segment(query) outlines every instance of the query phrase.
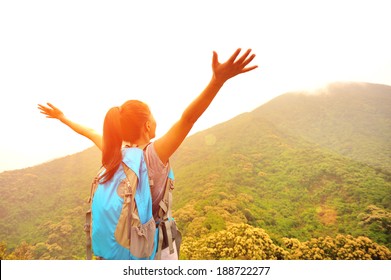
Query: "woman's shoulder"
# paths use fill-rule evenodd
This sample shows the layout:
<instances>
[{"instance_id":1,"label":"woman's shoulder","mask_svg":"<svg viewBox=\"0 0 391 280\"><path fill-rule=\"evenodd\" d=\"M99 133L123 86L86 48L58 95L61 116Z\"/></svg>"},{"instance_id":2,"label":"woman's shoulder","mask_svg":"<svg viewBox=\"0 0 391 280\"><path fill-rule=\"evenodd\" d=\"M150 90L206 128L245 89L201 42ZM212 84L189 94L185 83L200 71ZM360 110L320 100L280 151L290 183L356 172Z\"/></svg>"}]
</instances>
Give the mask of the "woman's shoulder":
<instances>
[{"instance_id":1,"label":"woman's shoulder","mask_svg":"<svg viewBox=\"0 0 391 280\"><path fill-rule=\"evenodd\" d=\"M148 144L144 150L145 155L148 167L153 170L160 171L158 170L162 171L169 168L169 164L163 164L156 151L154 147L154 142L152 142Z\"/></svg>"}]
</instances>

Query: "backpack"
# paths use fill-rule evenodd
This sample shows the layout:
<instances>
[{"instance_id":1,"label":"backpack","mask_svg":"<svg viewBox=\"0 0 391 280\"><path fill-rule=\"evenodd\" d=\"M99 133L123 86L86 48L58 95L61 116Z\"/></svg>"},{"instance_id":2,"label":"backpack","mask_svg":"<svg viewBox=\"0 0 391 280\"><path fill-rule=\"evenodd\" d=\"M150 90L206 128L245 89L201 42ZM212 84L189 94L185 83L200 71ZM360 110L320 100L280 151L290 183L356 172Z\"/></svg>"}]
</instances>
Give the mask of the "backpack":
<instances>
[{"instance_id":1,"label":"backpack","mask_svg":"<svg viewBox=\"0 0 391 280\"><path fill-rule=\"evenodd\" d=\"M112 259L150 260L155 259L160 259L162 249L169 247L170 254L174 253L174 241L176 246L178 257L181 240L181 235L172 216L171 210L172 202L172 191L174 187L174 176L171 168L167 178L163 198L159 205L159 211L153 215L152 210L152 201L150 188L154 187L153 182L149 174L146 159L144 155L145 150L135 147L128 147L123 149L123 161L113 178L104 184L99 183L99 179L102 174L102 167L92 182L90 196L88 200L90 207L86 213L86 222L84 228L87 237L86 246L87 259L92 259L92 250L97 258Z\"/></svg>"}]
</instances>

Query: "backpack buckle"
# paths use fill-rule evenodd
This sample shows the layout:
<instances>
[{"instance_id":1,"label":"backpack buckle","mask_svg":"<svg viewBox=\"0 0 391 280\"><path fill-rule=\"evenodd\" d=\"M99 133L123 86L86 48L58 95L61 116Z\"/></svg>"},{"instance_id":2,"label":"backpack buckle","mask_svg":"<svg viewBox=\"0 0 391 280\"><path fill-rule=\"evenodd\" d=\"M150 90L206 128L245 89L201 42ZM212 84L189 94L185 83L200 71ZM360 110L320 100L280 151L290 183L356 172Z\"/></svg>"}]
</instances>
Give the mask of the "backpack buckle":
<instances>
[{"instance_id":1,"label":"backpack buckle","mask_svg":"<svg viewBox=\"0 0 391 280\"><path fill-rule=\"evenodd\" d=\"M174 185L174 181L173 180L169 178L168 181L169 179L169 186L170 190L173 190L175 186Z\"/></svg>"},{"instance_id":2,"label":"backpack buckle","mask_svg":"<svg viewBox=\"0 0 391 280\"><path fill-rule=\"evenodd\" d=\"M84 225L84 231L86 232L90 232L91 226L90 224L86 223Z\"/></svg>"}]
</instances>

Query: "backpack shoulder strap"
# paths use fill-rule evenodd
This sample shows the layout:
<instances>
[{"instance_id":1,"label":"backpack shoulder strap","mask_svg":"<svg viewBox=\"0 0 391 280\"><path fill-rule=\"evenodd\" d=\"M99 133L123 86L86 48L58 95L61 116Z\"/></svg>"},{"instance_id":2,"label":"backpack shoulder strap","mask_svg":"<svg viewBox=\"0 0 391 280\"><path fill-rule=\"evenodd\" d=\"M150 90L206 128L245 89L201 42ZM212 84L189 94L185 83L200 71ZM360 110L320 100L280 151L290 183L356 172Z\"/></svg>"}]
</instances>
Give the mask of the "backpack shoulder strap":
<instances>
[{"instance_id":1,"label":"backpack shoulder strap","mask_svg":"<svg viewBox=\"0 0 391 280\"><path fill-rule=\"evenodd\" d=\"M172 192L174 188L174 180L168 176L166 181L165 190L163 198L159 204L159 210L158 214L159 220L158 226L159 230L159 241L157 255L157 259L161 259L161 252L163 245L164 234L163 230L167 236L167 240L170 254L174 254L173 238L172 233L173 227L177 227L176 226L173 220L171 210L173 197L172 199ZM171 168L169 173L171 173Z\"/></svg>"},{"instance_id":2,"label":"backpack shoulder strap","mask_svg":"<svg viewBox=\"0 0 391 280\"><path fill-rule=\"evenodd\" d=\"M99 181L100 175L103 169L103 165L99 170L97 174L94 178L91 184L90 195L87 201L90 205L89 209L87 210L85 219L84 230L86 234L86 257L87 261L92 259L92 251L91 230L91 224L92 220L91 213L91 203L96 190L99 184Z\"/></svg>"},{"instance_id":3,"label":"backpack shoulder strap","mask_svg":"<svg viewBox=\"0 0 391 280\"><path fill-rule=\"evenodd\" d=\"M133 214L133 213L135 206L134 195L135 197L138 179L137 175L123 162L122 161L122 165L127 179L127 186L128 186L125 191L124 198L124 203L129 205L128 209L129 211L128 215L127 216L129 228L132 224ZM131 234L131 230L129 229L128 231L128 235L129 245L130 247Z\"/></svg>"},{"instance_id":4,"label":"backpack shoulder strap","mask_svg":"<svg viewBox=\"0 0 391 280\"><path fill-rule=\"evenodd\" d=\"M148 161L148 156L147 158L146 153L147 147L151 144L153 143L151 142L149 143L143 147L144 157L147 168L148 175L150 188L152 189L154 186L154 182L150 173Z\"/></svg>"},{"instance_id":5,"label":"backpack shoulder strap","mask_svg":"<svg viewBox=\"0 0 391 280\"><path fill-rule=\"evenodd\" d=\"M159 204L160 207L159 212L159 217L160 219L164 219L172 216L171 210L172 204L172 192L174 188L174 180L169 177L168 175L167 180L165 185L165 189L163 198Z\"/></svg>"}]
</instances>

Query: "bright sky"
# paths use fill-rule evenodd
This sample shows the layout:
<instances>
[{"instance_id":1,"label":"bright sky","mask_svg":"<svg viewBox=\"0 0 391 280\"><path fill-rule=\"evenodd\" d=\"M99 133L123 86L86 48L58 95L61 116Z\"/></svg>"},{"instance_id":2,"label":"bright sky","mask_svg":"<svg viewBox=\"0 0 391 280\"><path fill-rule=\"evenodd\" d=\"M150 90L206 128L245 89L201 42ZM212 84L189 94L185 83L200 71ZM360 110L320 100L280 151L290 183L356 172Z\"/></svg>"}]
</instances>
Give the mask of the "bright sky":
<instances>
[{"instance_id":1,"label":"bright sky","mask_svg":"<svg viewBox=\"0 0 391 280\"><path fill-rule=\"evenodd\" d=\"M318 87L333 81L354 81L379 83L391 85L391 73L390 0L348 1L255 1L246 0L202 1L160 0L138 1L98 1L71 0L63 1L38 1L1 0L0 5L0 122L1 126L0 149L0 171L23 168L83 150L93 145L55 120L45 119L36 108L38 103L53 102L71 119L101 131L104 116L109 107L120 105L128 99L139 99L148 103L158 123L157 136L161 135L178 119L185 108L205 87L211 76L212 50L217 51L221 60L225 60L238 48L252 48L257 55L254 64L260 65L258 69L228 81L208 110L193 129L192 133L230 119L243 112L251 111L276 96L292 90Z\"/></svg>"}]
</instances>

